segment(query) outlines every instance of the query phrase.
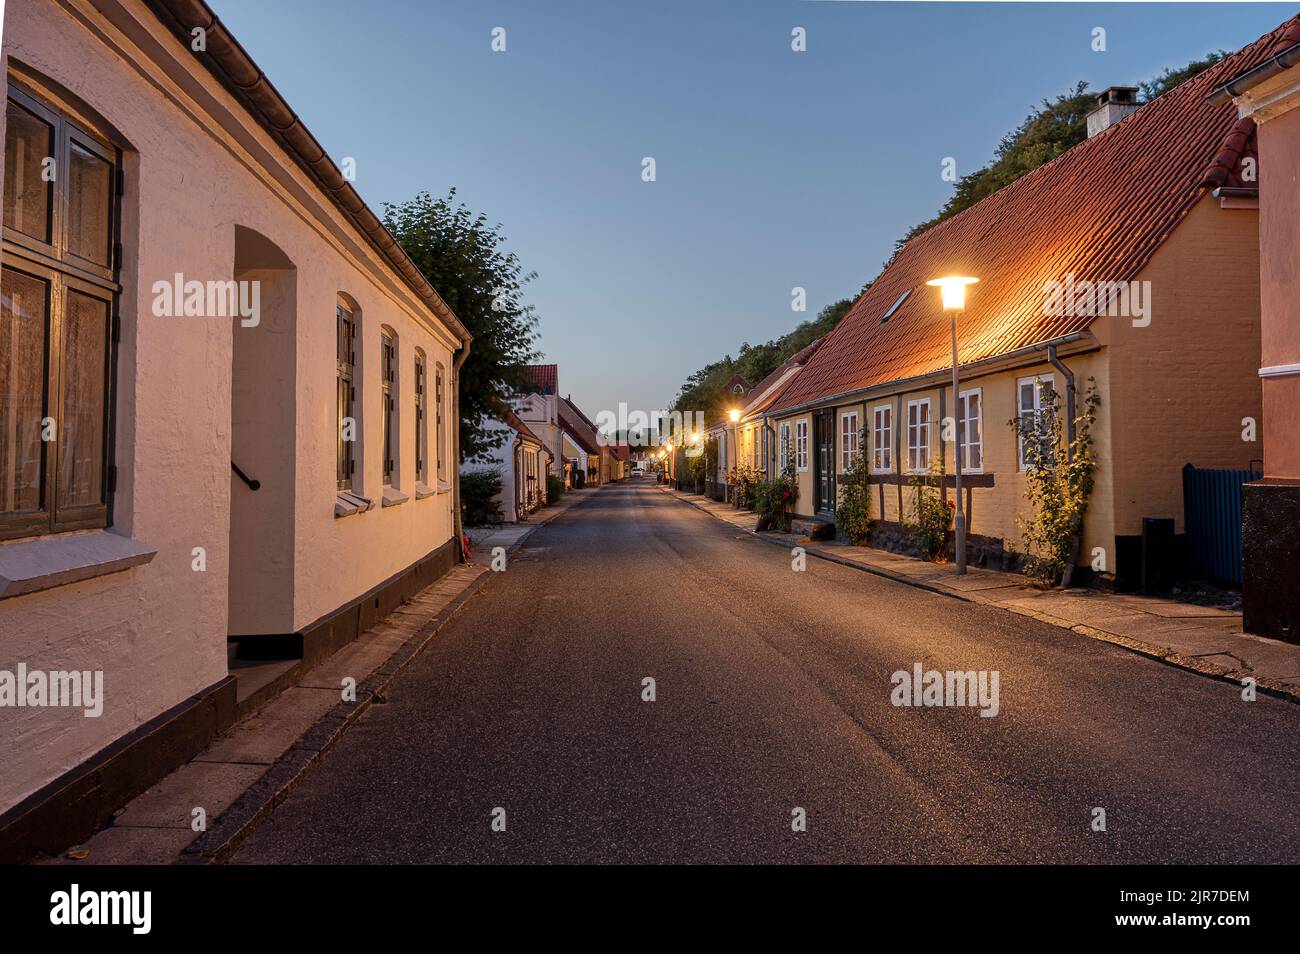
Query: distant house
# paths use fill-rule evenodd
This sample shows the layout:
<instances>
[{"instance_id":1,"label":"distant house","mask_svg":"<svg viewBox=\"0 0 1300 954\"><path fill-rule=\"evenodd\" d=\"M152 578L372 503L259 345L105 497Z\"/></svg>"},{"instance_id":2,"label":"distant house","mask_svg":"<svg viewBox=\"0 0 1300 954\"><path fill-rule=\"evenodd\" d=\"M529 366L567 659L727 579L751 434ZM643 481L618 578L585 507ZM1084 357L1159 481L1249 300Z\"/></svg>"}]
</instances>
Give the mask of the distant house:
<instances>
[{"instance_id":1,"label":"distant house","mask_svg":"<svg viewBox=\"0 0 1300 954\"><path fill-rule=\"evenodd\" d=\"M506 432L505 441L491 452L488 460L463 465L462 472L494 471L501 476L502 488L496 499L504 521L510 523L526 520L529 514L548 501L546 481L553 455L540 438L512 410L506 409L500 419L485 422L487 430Z\"/></svg>"},{"instance_id":2,"label":"distant house","mask_svg":"<svg viewBox=\"0 0 1300 954\"><path fill-rule=\"evenodd\" d=\"M718 499L726 499L728 495L728 472L742 462L768 476L774 476L783 471L793 451L788 439L782 443L777 430L767 414L779 397L816 352L821 342L819 338L782 363L756 385L748 387L722 418L707 428L705 439L713 442L717 449L717 465L709 469L706 474L707 492ZM738 411L737 421L731 421L729 411Z\"/></svg>"},{"instance_id":3,"label":"distant house","mask_svg":"<svg viewBox=\"0 0 1300 954\"><path fill-rule=\"evenodd\" d=\"M563 433L559 418L558 369L556 364L526 366L524 370L527 382L525 389L514 402L514 409L520 419L536 436L550 453L548 464L551 473L563 479L565 457Z\"/></svg>"},{"instance_id":4,"label":"distant house","mask_svg":"<svg viewBox=\"0 0 1300 954\"><path fill-rule=\"evenodd\" d=\"M580 482L586 485L596 485L601 483L601 469L602 445L595 426L569 398L565 397L557 403L559 426L562 435L566 485L573 486ZM574 475L579 472L583 475L580 479Z\"/></svg>"},{"instance_id":5,"label":"distant house","mask_svg":"<svg viewBox=\"0 0 1300 954\"><path fill-rule=\"evenodd\" d=\"M1079 561L1117 575L1122 586L1136 581L1141 562L1143 517L1171 518L1180 533L1183 525L1182 466L1246 469L1259 446L1243 440L1243 420L1261 415L1257 210L1249 195L1215 195L1203 187L1205 171L1237 125L1235 108L1205 102L1210 90L1271 57L1282 31L1276 31L1149 103L1139 106L1133 89L1113 88L1101 94L1085 141L974 206L915 237L868 288L768 411L782 443L791 447L800 488L798 508L804 516L833 519L840 477L855 454L868 454L879 543L895 541L914 495L908 481L930 479L952 494L955 436L964 435L963 486L973 562L1003 563L1022 542L1016 516L1026 509L1024 462L1011 419L1036 420L1047 385L1077 410L1094 379L1102 401L1095 433L1098 466ZM958 326L960 394L952 394L949 317L927 280L953 274L978 277Z\"/></svg>"},{"instance_id":6,"label":"distant house","mask_svg":"<svg viewBox=\"0 0 1300 954\"><path fill-rule=\"evenodd\" d=\"M1259 196L1260 285L1262 334L1258 376L1263 392L1262 451L1263 479L1244 487L1244 628L1251 633L1300 642L1300 587L1296 582L1296 568L1300 563L1300 324L1296 320L1297 282L1300 277L1300 73L1300 18L1293 18L1278 31L1265 60L1252 66L1249 60L1217 76L1211 103L1235 102L1241 119L1204 180L1215 196L1249 201L1257 188ZM1254 175L1262 167L1262 182Z\"/></svg>"}]
</instances>

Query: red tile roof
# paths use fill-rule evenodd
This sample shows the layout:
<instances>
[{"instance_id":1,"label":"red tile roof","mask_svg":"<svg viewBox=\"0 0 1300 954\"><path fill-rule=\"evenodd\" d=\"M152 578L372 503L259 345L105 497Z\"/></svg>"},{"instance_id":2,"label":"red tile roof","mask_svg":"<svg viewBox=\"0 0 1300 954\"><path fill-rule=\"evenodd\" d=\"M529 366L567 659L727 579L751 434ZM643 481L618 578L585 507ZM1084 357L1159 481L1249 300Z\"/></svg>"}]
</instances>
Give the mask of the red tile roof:
<instances>
[{"instance_id":1,"label":"red tile roof","mask_svg":"<svg viewBox=\"0 0 1300 954\"><path fill-rule=\"evenodd\" d=\"M948 320L940 308L938 289L924 287L928 279L950 274L978 275L960 323L959 361L964 364L993 357L1082 330L1095 319L1087 316L1053 316L1045 312L1043 284L1073 275L1077 281L1126 281L1134 279L1157 248L1204 194L1201 186L1207 167L1238 122L1233 104L1207 104L1205 96L1228 79L1266 60L1281 38L1300 26L1299 17L1135 111L1123 120L912 240L874 281L776 402L779 410L951 367ZM880 319L904 293L912 292L885 324Z\"/></svg>"},{"instance_id":2,"label":"red tile roof","mask_svg":"<svg viewBox=\"0 0 1300 954\"><path fill-rule=\"evenodd\" d=\"M527 393L537 393L545 395L558 394L558 370L556 364L545 364L543 365L529 365L524 367L525 377L528 383L529 389Z\"/></svg>"},{"instance_id":3,"label":"red tile roof","mask_svg":"<svg viewBox=\"0 0 1300 954\"><path fill-rule=\"evenodd\" d=\"M1203 175L1201 186L1206 189L1214 189L1222 187L1237 188L1258 188L1258 160L1255 119L1245 117L1238 120L1225 137L1211 165ZM1245 183L1242 176L1242 161L1248 158L1255 159L1255 181Z\"/></svg>"},{"instance_id":4,"label":"red tile roof","mask_svg":"<svg viewBox=\"0 0 1300 954\"><path fill-rule=\"evenodd\" d=\"M590 454L598 455L600 446L595 429L580 411L567 398L558 402L559 425L570 437L577 444Z\"/></svg>"},{"instance_id":5,"label":"red tile roof","mask_svg":"<svg viewBox=\"0 0 1300 954\"><path fill-rule=\"evenodd\" d=\"M755 396L754 402L745 408L745 417L752 417L761 414L775 404L795 379L790 377L777 387L772 387L793 369L802 368L817 351L824 338L820 338L815 340L788 359L752 389L751 393ZM770 393L763 393L771 387Z\"/></svg>"}]
</instances>

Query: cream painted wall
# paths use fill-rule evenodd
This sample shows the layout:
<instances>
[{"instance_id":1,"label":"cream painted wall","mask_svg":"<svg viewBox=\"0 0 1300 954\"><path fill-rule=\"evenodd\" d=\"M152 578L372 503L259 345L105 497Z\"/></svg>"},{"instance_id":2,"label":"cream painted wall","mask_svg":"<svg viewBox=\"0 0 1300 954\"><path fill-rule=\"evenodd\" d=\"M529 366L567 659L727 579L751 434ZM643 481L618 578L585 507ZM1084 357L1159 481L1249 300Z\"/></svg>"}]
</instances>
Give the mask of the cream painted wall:
<instances>
[{"instance_id":1,"label":"cream painted wall","mask_svg":"<svg viewBox=\"0 0 1300 954\"><path fill-rule=\"evenodd\" d=\"M401 402L413 402L411 363L416 345L446 370L449 389L454 340L308 181L137 1L108 6L115 21L136 35L150 34L176 59L169 63L148 63L130 37L85 4L77 17L55 3L12 4L5 15L4 50L14 68L20 63L68 88L111 123L126 148L127 192L123 202L122 335L118 357L116 461L119 471L113 530L158 548L151 564L114 575L0 602L0 667L104 670L106 699L103 717L87 720L78 709L7 709L0 735L0 809L7 807L142 723L225 677L231 493L231 370L233 333L229 319L153 317L151 284L180 272L203 281L233 277L236 224L252 228L274 241L297 268L297 364L285 370L294 377L296 434L296 474L256 473L263 482L295 479L293 624L300 628L388 578L452 537L451 493L335 520L335 298L346 291L362 306L358 384L364 434L363 492L378 495L380 475L377 438L379 325L390 324L400 335ZM413 486L414 430L401 428L402 487ZM195 546L206 549L206 571L191 570ZM243 128L221 126L221 114L242 118Z\"/></svg>"},{"instance_id":2,"label":"cream painted wall","mask_svg":"<svg viewBox=\"0 0 1300 954\"><path fill-rule=\"evenodd\" d=\"M961 391L980 387L983 401L984 473L994 476L994 488L971 488L971 532L1019 544L1021 536L1016 515L1027 514L1024 476L1018 469L1018 450L1015 435L1008 423L1016 414L1017 381L1021 378L1054 374L1052 367L1045 362L1013 370L962 379ZM956 442L942 440L942 415L952 415L952 392L950 388L928 388L878 396L859 403L847 403L836 408L836 446L837 472L842 472L839 420L844 411L858 409L866 423L863 453L871 453L874 432L873 409L884 403L893 408L894 473L907 474L907 402L928 397L931 403L930 453L933 464L942 460L951 474ZM1103 397L1095 437L1100 464L1085 530L1084 553L1090 553L1094 545L1112 549L1113 538L1110 496L1110 447L1106 401L1107 378L1104 351L1063 358L1065 364L1074 372L1081 399L1089 376L1095 377ZM872 485L872 517L897 522L901 511L908 511L914 491L905 484ZM807 473L799 473L799 513L810 514L813 489L811 465ZM793 436L795 421L802 417L812 426L809 415L797 415L780 419L790 421ZM1059 374L1055 386L1064 389Z\"/></svg>"}]
</instances>

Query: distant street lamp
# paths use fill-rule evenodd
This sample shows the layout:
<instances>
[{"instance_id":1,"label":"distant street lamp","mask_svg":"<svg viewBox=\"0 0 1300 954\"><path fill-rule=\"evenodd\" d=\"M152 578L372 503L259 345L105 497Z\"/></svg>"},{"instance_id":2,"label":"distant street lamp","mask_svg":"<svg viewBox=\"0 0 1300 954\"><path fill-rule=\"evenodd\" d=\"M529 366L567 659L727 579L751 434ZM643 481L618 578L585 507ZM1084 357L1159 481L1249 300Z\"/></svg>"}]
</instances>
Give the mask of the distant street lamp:
<instances>
[{"instance_id":1,"label":"distant street lamp","mask_svg":"<svg viewBox=\"0 0 1300 954\"><path fill-rule=\"evenodd\" d=\"M966 286L977 283L978 279L973 277L949 276L928 281L926 285L940 287L943 310L950 312L951 320L952 373L955 432L955 477L956 568L958 576L966 574L966 533L961 486L963 441L958 368L957 325L958 316L964 311Z\"/></svg>"}]
</instances>

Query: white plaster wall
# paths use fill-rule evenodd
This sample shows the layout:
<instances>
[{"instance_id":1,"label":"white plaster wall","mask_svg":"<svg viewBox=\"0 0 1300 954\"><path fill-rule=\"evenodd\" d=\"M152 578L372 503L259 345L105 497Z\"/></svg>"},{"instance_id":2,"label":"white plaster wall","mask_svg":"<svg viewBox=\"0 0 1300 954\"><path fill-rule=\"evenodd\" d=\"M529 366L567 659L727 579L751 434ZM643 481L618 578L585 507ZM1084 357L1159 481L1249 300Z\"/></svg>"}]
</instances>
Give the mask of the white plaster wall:
<instances>
[{"instance_id":1,"label":"white plaster wall","mask_svg":"<svg viewBox=\"0 0 1300 954\"><path fill-rule=\"evenodd\" d=\"M296 479L293 620L298 629L413 563L453 535L450 492L335 520L335 298L345 291L361 304L358 385L365 454L359 489L378 497L381 469L377 436L379 325L388 324L400 334L400 402L413 402L411 365L415 345L425 349L431 380L436 363L444 365L450 395L453 339L330 209L260 131L224 131L203 102L243 115L199 66L174 80L141 55L132 34L150 34L181 62L184 50L137 0L102 5L127 34L78 2L73 12L50 0L35 0L7 7L3 38L5 54L67 87L110 122L126 143L127 192L123 204L122 335L118 356L115 531L136 538L159 550L152 564L95 580L0 602L0 668L104 669L106 702L103 717L87 720L79 710L13 709L0 710L0 811L134 728L226 675L232 330L226 319L153 317L151 283L179 272L201 280L232 277L235 225L250 227L276 242L297 268ZM402 488L413 489L414 432L401 428ZM192 549L206 548L207 571L192 571Z\"/></svg>"},{"instance_id":2,"label":"white plaster wall","mask_svg":"<svg viewBox=\"0 0 1300 954\"><path fill-rule=\"evenodd\" d=\"M516 522L516 506L515 490L517 478L514 471L515 455L515 431L500 420L486 420L483 427L490 432L506 432L505 439L502 445L488 452L488 459L465 464L461 471L466 473L485 472L494 472L500 475L503 489L495 498L502 514L503 521L509 523Z\"/></svg>"}]
</instances>

